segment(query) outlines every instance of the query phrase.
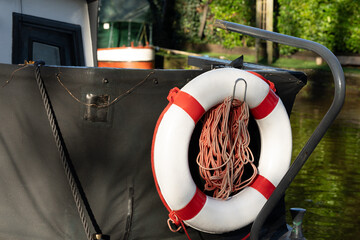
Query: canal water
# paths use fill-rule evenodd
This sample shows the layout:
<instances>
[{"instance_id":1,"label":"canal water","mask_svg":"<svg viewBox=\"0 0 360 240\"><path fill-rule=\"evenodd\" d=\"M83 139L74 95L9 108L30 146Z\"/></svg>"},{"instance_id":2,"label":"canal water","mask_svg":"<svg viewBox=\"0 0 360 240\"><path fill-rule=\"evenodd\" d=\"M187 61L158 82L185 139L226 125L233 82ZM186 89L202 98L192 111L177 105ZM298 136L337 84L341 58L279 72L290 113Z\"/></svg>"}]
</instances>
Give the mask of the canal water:
<instances>
[{"instance_id":1,"label":"canal water","mask_svg":"<svg viewBox=\"0 0 360 240\"><path fill-rule=\"evenodd\" d=\"M356 77L346 77L347 87L344 107L335 121L286 192L286 202L287 208L296 207L306 208L306 212L303 225L303 233L307 239L359 239L360 233L360 76ZM331 76L315 74L310 74L307 86L298 94L290 119L293 133L293 160L296 157L324 115L331 104L334 92L333 81ZM289 223L292 221L289 214L287 218Z\"/></svg>"}]
</instances>

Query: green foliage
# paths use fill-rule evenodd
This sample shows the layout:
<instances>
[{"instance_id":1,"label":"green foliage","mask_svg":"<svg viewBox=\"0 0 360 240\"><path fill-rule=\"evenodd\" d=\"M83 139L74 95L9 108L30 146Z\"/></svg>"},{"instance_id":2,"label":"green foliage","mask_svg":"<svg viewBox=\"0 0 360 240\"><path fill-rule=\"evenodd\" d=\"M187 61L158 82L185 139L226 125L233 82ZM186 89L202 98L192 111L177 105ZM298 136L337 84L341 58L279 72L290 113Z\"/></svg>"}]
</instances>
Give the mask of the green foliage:
<instances>
[{"instance_id":1,"label":"green foliage","mask_svg":"<svg viewBox=\"0 0 360 240\"><path fill-rule=\"evenodd\" d=\"M225 47L230 48L237 46L248 46L253 44L253 40L250 38L236 33L232 33L219 29L214 28L214 23L215 19L219 19L249 25L254 25L255 17L255 0L176 0L174 5L176 14L175 20L173 28L176 33L176 38L180 41L186 41L194 43L212 43L221 44ZM206 23L204 31L204 36L199 37L198 34L202 15L203 15L206 4L210 5L208 10Z\"/></svg>"},{"instance_id":2,"label":"green foliage","mask_svg":"<svg viewBox=\"0 0 360 240\"><path fill-rule=\"evenodd\" d=\"M251 26L255 26L255 10L256 0L213 0L210 5L210 11L205 32L206 37L210 43L214 43L221 44L227 48L232 48L238 46L250 46L254 44L254 39L247 36L219 29L214 29L213 24L216 19L224 20L237 23Z\"/></svg>"},{"instance_id":3,"label":"green foliage","mask_svg":"<svg viewBox=\"0 0 360 240\"><path fill-rule=\"evenodd\" d=\"M175 19L173 27L178 44L185 41L195 42L199 42L198 31L200 24L200 20L201 0L176 0L174 5L175 13Z\"/></svg>"},{"instance_id":4,"label":"green foliage","mask_svg":"<svg viewBox=\"0 0 360 240\"><path fill-rule=\"evenodd\" d=\"M347 52L360 53L360 1L356 0L342 0L339 8L339 16L341 25L339 27L339 37L337 43L338 49L336 50L343 52Z\"/></svg>"},{"instance_id":5,"label":"green foliage","mask_svg":"<svg viewBox=\"0 0 360 240\"><path fill-rule=\"evenodd\" d=\"M278 0L280 6L277 27L279 32L289 35L311 40L322 44L331 50L336 52L340 51L345 52L360 52L360 1L350 0L299 0L295 1L287 0ZM280 46L280 53L285 54L290 54L296 51L295 48L287 46Z\"/></svg>"},{"instance_id":6,"label":"green foliage","mask_svg":"<svg viewBox=\"0 0 360 240\"><path fill-rule=\"evenodd\" d=\"M274 15L276 24L275 31L289 35L298 37L314 41L324 45L334 52L360 53L360 0L278 0L278 8ZM175 44L180 44L185 42L196 43L211 43L220 44L227 48L231 48L237 46L254 46L254 39L250 37L216 28L214 26L215 19L219 19L247 25L251 26L255 26L256 12L256 0L175 0L173 5L174 9L174 22L172 23L173 35L173 40ZM198 33L206 4L209 6L206 23L203 36L199 37ZM295 48L281 45L280 50L280 54L291 54L299 50Z\"/></svg>"}]
</instances>

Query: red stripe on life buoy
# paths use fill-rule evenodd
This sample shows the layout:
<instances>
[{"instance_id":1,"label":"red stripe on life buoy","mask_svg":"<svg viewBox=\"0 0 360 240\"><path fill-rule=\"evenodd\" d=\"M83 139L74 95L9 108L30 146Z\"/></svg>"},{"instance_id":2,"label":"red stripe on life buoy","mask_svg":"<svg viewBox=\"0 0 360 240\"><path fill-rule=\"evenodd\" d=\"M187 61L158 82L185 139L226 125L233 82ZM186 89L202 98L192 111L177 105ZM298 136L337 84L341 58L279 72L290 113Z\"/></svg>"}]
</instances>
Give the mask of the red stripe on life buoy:
<instances>
[{"instance_id":1,"label":"red stripe on life buoy","mask_svg":"<svg viewBox=\"0 0 360 240\"><path fill-rule=\"evenodd\" d=\"M179 210L174 211L174 212L178 218L179 217L182 220L187 220L191 219L197 215L203 207L205 205L206 199L207 198L205 194L197 188L196 187L196 191L193 197L189 203L183 208Z\"/></svg>"},{"instance_id":2,"label":"red stripe on life buoy","mask_svg":"<svg viewBox=\"0 0 360 240\"><path fill-rule=\"evenodd\" d=\"M279 98L269 87L269 91L267 95L264 99L258 106L251 109L250 109L252 114L255 119L260 119L264 118L270 114L273 110L277 104L279 100Z\"/></svg>"},{"instance_id":3,"label":"red stripe on life buoy","mask_svg":"<svg viewBox=\"0 0 360 240\"><path fill-rule=\"evenodd\" d=\"M267 199L269 199L269 198L275 189L276 188L268 179L261 175L257 175L257 176L253 182L250 186L251 187L255 189L259 192Z\"/></svg>"},{"instance_id":4,"label":"red stripe on life buoy","mask_svg":"<svg viewBox=\"0 0 360 240\"><path fill-rule=\"evenodd\" d=\"M174 99L173 103L183 109L194 121L196 124L203 114L204 114L205 110L202 106L194 97L187 93L182 91L178 92Z\"/></svg>"}]
</instances>

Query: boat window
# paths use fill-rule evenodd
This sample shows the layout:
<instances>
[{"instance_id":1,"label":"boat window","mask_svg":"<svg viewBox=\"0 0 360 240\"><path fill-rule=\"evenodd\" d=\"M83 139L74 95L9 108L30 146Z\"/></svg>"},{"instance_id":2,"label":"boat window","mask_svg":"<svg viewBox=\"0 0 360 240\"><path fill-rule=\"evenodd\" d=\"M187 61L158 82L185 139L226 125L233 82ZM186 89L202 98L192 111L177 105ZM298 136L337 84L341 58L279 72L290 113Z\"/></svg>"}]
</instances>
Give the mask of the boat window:
<instances>
[{"instance_id":1,"label":"boat window","mask_svg":"<svg viewBox=\"0 0 360 240\"><path fill-rule=\"evenodd\" d=\"M17 64L24 63L25 60L30 61L43 60L46 64L51 65L84 66L85 64L83 47L81 29L81 25L72 24L23 14L13 13L13 36L12 59L12 64Z\"/></svg>"},{"instance_id":2,"label":"boat window","mask_svg":"<svg viewBox=\"0 0 360 240\"><path fill-rule=\"evenodd\" d=\"M46 64L51 65L61 65L60 55L60 51L59 47L41 43L37 42L33 42L32 51L33 49L32 59L45 61Z\"/></svg>"}]
</instances>

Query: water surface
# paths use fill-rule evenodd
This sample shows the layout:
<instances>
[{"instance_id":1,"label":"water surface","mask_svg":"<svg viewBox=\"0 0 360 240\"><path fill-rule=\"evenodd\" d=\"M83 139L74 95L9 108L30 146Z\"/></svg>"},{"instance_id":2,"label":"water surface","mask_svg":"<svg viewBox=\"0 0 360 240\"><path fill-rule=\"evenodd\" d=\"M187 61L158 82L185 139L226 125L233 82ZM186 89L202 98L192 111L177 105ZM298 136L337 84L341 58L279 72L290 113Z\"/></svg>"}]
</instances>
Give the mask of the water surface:
<instances>
[{"instance_id":1,"label":"water surface","mask_svg":"<svg viewBox=\"0 0 360 240\"><path fill-rule=\"evenodd\" d=\"M300 207L307 209L303 226L304 234L307 239L359 239L360 233L360 135L360 77L347 77L346 99L342 111L306 163L286 193L286 200L287 208L294 207ZM299 93L294 106L291 117L293 136L293 160L296 157L328 109L332 101L334 89L331 78L318 76L309 76L309 81L306 87ZM290 216L287 221L290 222Z\"/></svg>"}]
</instances>

